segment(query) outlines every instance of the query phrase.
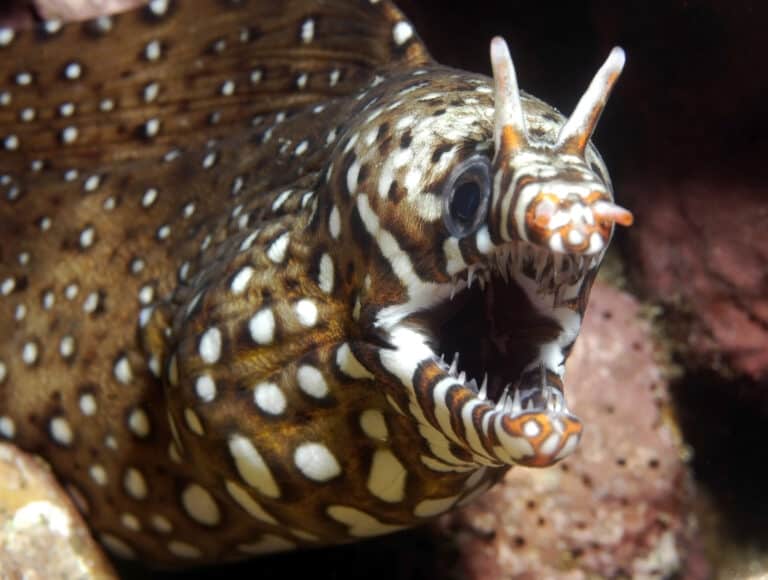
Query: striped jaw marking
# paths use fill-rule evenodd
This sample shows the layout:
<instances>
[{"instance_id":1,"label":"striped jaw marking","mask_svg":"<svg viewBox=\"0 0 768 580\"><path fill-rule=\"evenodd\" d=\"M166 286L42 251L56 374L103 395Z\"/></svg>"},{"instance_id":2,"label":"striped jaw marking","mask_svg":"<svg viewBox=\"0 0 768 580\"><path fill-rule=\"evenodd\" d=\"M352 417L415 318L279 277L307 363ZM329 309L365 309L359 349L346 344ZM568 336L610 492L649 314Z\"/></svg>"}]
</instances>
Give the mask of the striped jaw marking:
<instances>
[{"instance_id":1,"label":"striped jaw marking","mask_svg":"<svg viewBox=\"0 0 768 580\"><path fill-rule=\"evenodd\" d=\"M409 301L380 310L376 326L387 331L392 350L382 350L383 367L403 381L411 397L410 410L423 425L422 432L436 458L448 464L474 464L546 466L564 458L578 446L582 424L567 408L563 387L565 361L578 334L591 286L615 224L630 225L632 214L613 203L610 183L603 164L588 140L624 60L621 48L613 51L568 121L559 121L559 131L542 136L542 132L527 134L526 121L535 127L542 115L527 98L525 111L505 42L496 38L491 49L495 78L494 160L476 154L461 161L443 184L443 221L448 234L443 245L446 283L407 282Z\"/></svg>"}]
</instances>

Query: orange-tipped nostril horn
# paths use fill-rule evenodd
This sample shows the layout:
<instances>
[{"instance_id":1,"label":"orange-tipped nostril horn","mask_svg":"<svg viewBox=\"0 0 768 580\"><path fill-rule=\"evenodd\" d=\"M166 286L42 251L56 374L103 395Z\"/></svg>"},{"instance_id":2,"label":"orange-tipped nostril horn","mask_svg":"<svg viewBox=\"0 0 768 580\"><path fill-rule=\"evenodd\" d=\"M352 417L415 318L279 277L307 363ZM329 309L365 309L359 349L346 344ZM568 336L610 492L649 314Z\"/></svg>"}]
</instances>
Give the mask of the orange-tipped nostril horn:
<instances>
[{"instance_id":1,"label":"orange-tipped nostril horn","mask_svg":"<svg viewBox=\"0 0 768 580\"><path fill-rule=\"evenodd\" d=\"M626 227L633 225L634 219L633 214L628 210L612 202L600 202L594 209L595 216L599 219L608 220L612 221L617 224Z\"/></svg>"}]
</instances>

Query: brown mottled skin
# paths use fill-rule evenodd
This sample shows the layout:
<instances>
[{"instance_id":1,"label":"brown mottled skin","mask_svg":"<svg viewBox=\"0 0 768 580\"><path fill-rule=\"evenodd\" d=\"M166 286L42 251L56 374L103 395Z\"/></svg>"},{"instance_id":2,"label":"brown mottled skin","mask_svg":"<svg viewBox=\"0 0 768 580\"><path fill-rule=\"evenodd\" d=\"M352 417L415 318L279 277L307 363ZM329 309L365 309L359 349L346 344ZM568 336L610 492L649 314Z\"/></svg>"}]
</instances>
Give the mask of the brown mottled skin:
<instances>
[{"instance_id":1,"label":"brown mottled skin","mask_svg":"<svg viewBox=\"0 0 768 580\"><path fill-rule=\"evenodd\" d=\"M441 193L455 166L493 153L494 126L492 89L488 79L437 66L396 8L386 2L293 0L286 2L154 2L140 10L97 21L0 36L0 286L0 436L47 459L101 541L115 554L173 566L241 558L264 552L350 541L416 524L484 491L515 461L543 465L557 460L578 441L578 421L562 410L522 414L503 405L507 377L491 377L490 405L478 405L476 428L498 400L509 432L539 417L532 460L504 450L499 434L474 440L458 418L447 428L439 408L423 400L456 371L429 354L403 379L399 362L426 346L396 343L413 328L436 323L412 309L413 327L384 312L415 297L409 266L442 300L455 277L447 244L456 243L466 262L489 268L480 236L452 241L441 216ZM561 377L547 368L522 371L539 346L558 338L562 319L538 314L520 288L516 314L493 314L525 356L505 369L562 391ZM549 285L576 284L564 311L582 314L598 262L573 260ZM525 95L525 113L548 148L565 120L547 105ZM583 135L577 152L599 169L578 168L579 179L594 179L610 200L610 186L600 160ZM478 385L445 392L446 406L452 410L476 397ZM547 443L549 417L567 433ZM392 235L410 258L405 263L389 250ZM492 221L493 245L507 243ZM502 289L489 272L487 282L498 294ZM468 291L456 304L475 304ZM599 225L610 236L611 220Z\"/></svg>"}]
</instances>

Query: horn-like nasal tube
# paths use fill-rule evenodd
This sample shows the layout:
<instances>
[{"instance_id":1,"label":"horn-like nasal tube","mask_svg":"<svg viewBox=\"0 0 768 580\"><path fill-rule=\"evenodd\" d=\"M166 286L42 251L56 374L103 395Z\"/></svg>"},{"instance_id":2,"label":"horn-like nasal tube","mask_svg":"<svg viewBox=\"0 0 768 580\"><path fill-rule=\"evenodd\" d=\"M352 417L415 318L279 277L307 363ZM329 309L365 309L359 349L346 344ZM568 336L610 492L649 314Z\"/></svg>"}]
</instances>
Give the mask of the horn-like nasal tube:
<instances>
[{"instance_id":1,"label":"horn-like nasal tube","mask_svg":"<svg viewBox=\"0 0 768 580\"><path fill-rule=\"evenodd\" d=\"M525 123L521 98L514 65L507 45L504 39L500 37L493 37L490 50L495 89L495 102L494 139L496 151L517 151L527 143Z\"/></svg>"},{"instance_id":2,"label":"horn-like nasal tube","mask_svg":"<svg viewBox=\"0 0 768 580\"><path fill-rule=\"evenodd\" d=\"M564 153L582 155L600 117L612 89L623 68L625 61L625 54L622 48L614 47L603 65L598 71L570 117L559 133L556 144L556 149Z\"/></svg>"}]
</instances>

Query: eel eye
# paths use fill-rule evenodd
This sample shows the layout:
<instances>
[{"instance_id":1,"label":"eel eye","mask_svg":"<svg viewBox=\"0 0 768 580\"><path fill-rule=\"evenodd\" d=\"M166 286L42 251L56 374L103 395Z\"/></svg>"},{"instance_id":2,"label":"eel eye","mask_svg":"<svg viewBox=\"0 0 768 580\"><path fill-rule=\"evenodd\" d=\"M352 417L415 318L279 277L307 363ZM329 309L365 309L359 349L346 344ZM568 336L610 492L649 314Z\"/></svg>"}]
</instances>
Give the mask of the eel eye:
<instances>
[{"instance_id":1,"label":"eel eye","mask_svg":"<svg viewBox=\"0 0 768 580\"><path fill-rule=\"evenodd\" d=\"M449 177L445 184L443 192L444 206L443 214L446 227L453 236L461 238L473 233L483 221L487 212L491 190L490 163L486 157L474 156L464 161L456 167Z\"/></svg>"}]
</instances>

